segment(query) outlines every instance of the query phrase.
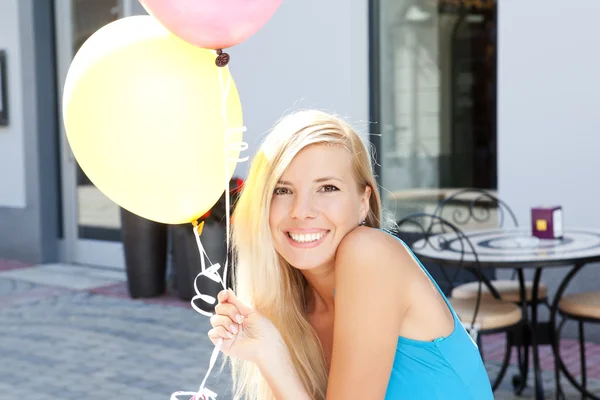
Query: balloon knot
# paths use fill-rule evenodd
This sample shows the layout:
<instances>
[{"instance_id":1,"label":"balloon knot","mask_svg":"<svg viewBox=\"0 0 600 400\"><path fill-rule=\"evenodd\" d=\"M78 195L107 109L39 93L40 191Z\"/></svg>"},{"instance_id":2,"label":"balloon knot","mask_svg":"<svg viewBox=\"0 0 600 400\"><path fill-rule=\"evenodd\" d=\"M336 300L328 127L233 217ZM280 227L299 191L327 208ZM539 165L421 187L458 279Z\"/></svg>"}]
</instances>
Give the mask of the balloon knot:
<instances>
[{"instance_id":1,"label":"balloon knot","mask_svg":"<svg viewBox=\"0 0 600 400\"><path fill-rule=\"evenodd\" d=\"M201 222L196 221L192 221L192 225L194 226L194 228L200 237L201 233L202 235L204 225L204 221L199 221Z\"/></svg>"},{"instance_id":2,"label":"balloon knot","mask_svg":"<svg viewBox=\"0 0 600 400\"><path fill-rule=\"evenodd\" d=\"M217 54L217 57L215 61L216 65L219 67L224 67L228 64L230 60L230 56L229 54L222 51L222 49L218 49L216 50Z\"/></svg>"}]
</instances>

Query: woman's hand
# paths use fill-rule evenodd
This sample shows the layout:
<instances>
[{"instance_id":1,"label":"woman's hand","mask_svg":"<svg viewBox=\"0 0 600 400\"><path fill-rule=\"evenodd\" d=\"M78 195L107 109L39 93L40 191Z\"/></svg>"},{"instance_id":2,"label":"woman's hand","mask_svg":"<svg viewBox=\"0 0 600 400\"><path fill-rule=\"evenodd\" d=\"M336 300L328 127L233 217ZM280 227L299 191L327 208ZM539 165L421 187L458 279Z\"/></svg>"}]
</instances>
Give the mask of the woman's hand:
<instances>
[{"instance_id":1,"label":"woman's hand","mask_svg":"<svg viewBox=\"0 0 600 400\"><path fill-rule=\"evenodd\" d=\"M224 354L249 361L257 362L260 355L267 351L269 346L281 341L281 337L277 329L270 320L251 307L241 301L229 290L218 293L218 303L215 309L215 314L209 319L213 328L207 333L214 345L223 338L221 350Z\"/></svg>"},{"instance_id":2,"label":"woman's hand","mask_svg":"<svg viewBox=\"0 0 600 400\"><path fill-rule=\"evenodd\" d=\"M267 318L251 307L242 302L230 291L221 291L218 296L218 303L215 309L215 313L210 320L213 327L207 334L215 345L220 339L224 340L220 350L230 356L239 358L256 363L274 394L276 399L293 399L310 400L311 398L306 391L300 378L294 366L288 349L275 325Z\"/></svg>"}]
</instances>

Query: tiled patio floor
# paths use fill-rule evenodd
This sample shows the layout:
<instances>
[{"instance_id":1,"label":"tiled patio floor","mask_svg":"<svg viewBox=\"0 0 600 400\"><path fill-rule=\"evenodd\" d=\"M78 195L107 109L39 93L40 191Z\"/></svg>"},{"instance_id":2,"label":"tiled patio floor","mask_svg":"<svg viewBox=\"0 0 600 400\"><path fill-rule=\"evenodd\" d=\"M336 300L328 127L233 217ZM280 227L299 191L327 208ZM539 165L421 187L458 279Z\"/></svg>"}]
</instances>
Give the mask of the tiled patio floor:
<instances>
[{"instance_id":1,"label":"tiled patio floor","mask_svg":"<svg viewBox=\"0 0 600 400\"><path fill-rule=\"evenodd\" d=\"M132 300L128 296L124 272L82 266L62 265L27 266L20 263L0 261L0 367L0 400L18 399L33 393L37 400L90 399L169 399L172 392L179 390L196 390L204 376L212 347L205 334L209 328L208 320L193 311L188 303L172 295L146 300ZM496 375L504 349L503 335L489 335L482 340L488 371L492 377ZM600 394L600 345L587 343L589 387ZM532 399L531 374L528 387L522 397L513 396L511 386L511 375L518 373L513 361L500 389L494 394L497 399ZM550 399L554 390L553 359L550 347L542 346L541 351L544 385ZM228 369L220 373L217 368L206 385L219 394L218 399L230 399ZM563 355L569 370L579 373L578 347L573 340L562 340ZM563 378L563 387L570 398L579 398Z\"/></svg>"},{"instance_id":2,"label":"tiled patio floor","mask_svg":"<svg viewBox=\"0 0 600 400\"><path fill-rule=\"evenodd\" d=\"M483 347L488 373L492 380L497 376L505 350L505 340L502 334L483 336ZM511 377L519 374L516 365L516 350L513 349L509 368L499 389L495 394L497 399L533 399L533 379L532 372L533 362L531 352L529 358L530 369L528 379L528 386L520 397L513 395L511 387ZM588 389L600 395L600 352L600 345L586 342ZM540 362L542 370L543 385L548 399L554 399L555 388L554 367L554 358L550 346L540 346ZM580 371L579 346L577 341L569 339L561 339L561 354L565 365L572 374L579 378ZM567 398L579 399L580 395L565 377L561 377L561 384Z\"/></svg>"}]
</instances>

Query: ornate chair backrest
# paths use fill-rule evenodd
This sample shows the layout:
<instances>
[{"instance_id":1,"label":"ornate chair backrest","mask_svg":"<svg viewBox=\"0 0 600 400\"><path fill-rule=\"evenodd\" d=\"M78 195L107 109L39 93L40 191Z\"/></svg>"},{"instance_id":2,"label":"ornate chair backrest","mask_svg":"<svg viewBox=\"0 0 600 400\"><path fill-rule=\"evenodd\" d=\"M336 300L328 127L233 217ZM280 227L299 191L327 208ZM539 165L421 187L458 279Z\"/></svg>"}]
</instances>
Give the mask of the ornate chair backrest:
<instances>
[{"instance_id":1,"label":"ornate chair backrest","mask_svg":"<svg viewBox=\"0 0 600 400\"><path fill-rule=\"evenodd\" d=\"M427 247L432 250L442 252L452 243L455 250L458 248L460 257L457 263L456 272L467 269L477 277L479 283L474 314L470 325L474 327L481 300L482 280L481 267L477 253L474 246L470 240L460 228L454 224L438 215L421 212L418 212L404 217L397 221L394 232L401 239L418 255L420 249ZM441 266L440 269L451 285L453 281L447 275L448 266ZM470 255L468 265L464 256L468 254Z\"/></svg>"},{"instance_id":2,"label":"ornate chair backrest","mask_svg":"<svg viewBox=\"0 0 600 400\"><path fill-rule=\"evenodd\" d=\"M444 198L437 206L433 214L446 219L450 222L465 229L472 228L493 228L518 227L518 221L515 214L507 204L492 193L483 189L471 188L465 188L457 191Z\"/></svg>"}]
</instances>

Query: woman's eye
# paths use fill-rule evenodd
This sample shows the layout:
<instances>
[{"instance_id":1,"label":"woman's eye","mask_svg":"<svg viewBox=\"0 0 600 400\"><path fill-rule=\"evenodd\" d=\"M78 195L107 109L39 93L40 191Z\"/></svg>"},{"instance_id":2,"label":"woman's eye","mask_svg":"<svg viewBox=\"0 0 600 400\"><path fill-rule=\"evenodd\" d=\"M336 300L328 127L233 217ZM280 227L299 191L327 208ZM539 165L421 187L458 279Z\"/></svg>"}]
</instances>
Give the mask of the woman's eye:
<instances>
[{"instance_id":1,"label":"woman's eye","mask_svg":"<svg viewBox=\"0 0 600 400\"><path fill-rule=\"evenodd\" d=\"M324 192L332 192L340 190L335 186L333 185L324 185L321 190Z\"/></svg>"},{"instance_id":2,"label":"woman's eye","mask_svg":"<svg viewBox=\"0 0 600 400\"><path fill-rule=\"evenodd\" d=\"M275 195L279 195L288 194L290 193L289 189L284 187L277 187L279 188L275 188L274 193Z\"/></svg>"}]
</instances>

